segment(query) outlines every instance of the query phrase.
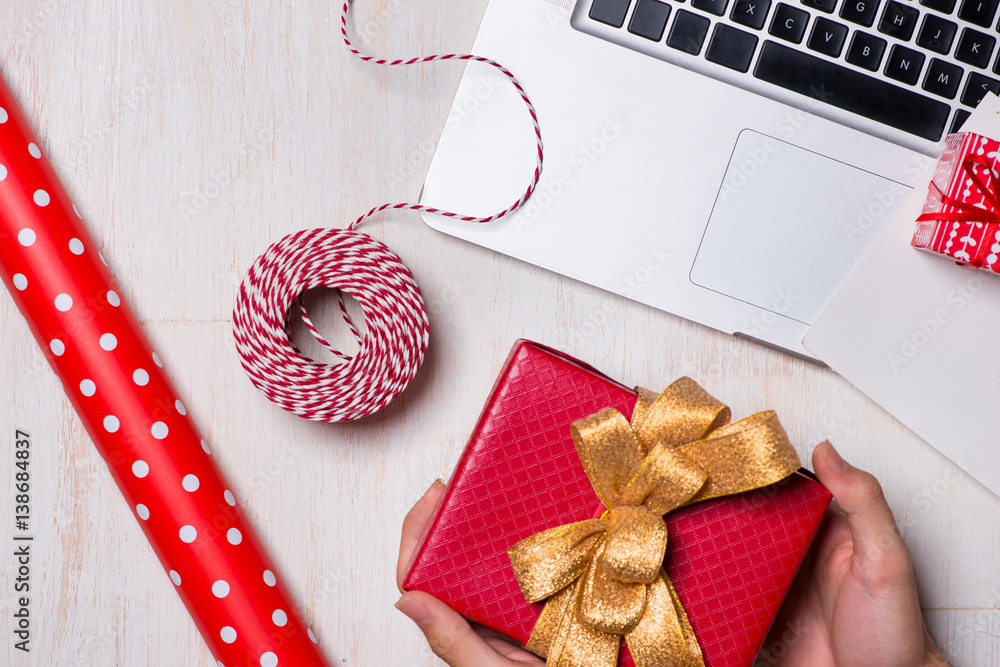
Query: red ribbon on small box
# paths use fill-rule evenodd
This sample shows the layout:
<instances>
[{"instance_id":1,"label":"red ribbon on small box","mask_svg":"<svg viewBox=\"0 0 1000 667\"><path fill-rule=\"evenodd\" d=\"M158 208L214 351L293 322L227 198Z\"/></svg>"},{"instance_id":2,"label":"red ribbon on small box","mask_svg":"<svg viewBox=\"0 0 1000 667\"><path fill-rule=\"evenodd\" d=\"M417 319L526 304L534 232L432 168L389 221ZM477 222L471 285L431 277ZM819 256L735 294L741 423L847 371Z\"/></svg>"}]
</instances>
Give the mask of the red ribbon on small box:
<instances>
[{"instance_id":1,"label":"red ribbon on small box","mask_svg":"<svg viewBox=\"0 0 1000 667\"><path fill-rule=\"evenodd\" d=\"M970 267L1000 273L1000 178L994 165L1000 154L1000 142L972 133L949 135L935 175L931 182L923 213L917 219L918 225L911 243L915 248L947 256ZM994 164L988 159L992 155Z\"/></svg>"}]
</instances>

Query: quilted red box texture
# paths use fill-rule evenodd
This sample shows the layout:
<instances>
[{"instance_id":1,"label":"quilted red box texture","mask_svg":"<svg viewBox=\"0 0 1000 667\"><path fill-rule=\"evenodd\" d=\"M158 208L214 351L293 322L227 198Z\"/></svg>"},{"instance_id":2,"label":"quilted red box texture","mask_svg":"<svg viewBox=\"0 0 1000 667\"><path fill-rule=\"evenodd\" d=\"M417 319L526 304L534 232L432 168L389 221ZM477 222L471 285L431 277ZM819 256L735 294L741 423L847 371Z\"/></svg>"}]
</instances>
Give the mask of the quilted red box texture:
<instances>
[{"instance_id":1,"label":"quilted red box texture","mask_svg":"<svg viewBox=\"0 0 1000 667\"><path fill-rule=\"evenodd\" d=\"M549 528L598 517L604 508L588 480L571 438L570 423L611 406L630 419L636 400L636 392L576 360L528 341L517 341L504 366L432 520L407 568L403 588L429 592L467 617L526 644L545 603L525 603L506 551L518 541ZM664 567L688 615L708 667L746 667L753 662L832 499L824 486L800 472L771 487L693 505L666 515L669 537ZM618 665L632 667L634 663L623 642Z\"/></svg>"},{"instance_id":2,"label":"quilted red box texture","mask_svg":"<svg viewBox=\"0 0 1000 667\"><path fill-rule=\"evenodd\" d=\"M956 133L948 136L937 164L922 214L961 214L961 209L942 200L942 194L966 205L981 209L983 214L1000 213L988 193L975 185L967 169L989 186L994 180L989 172L996 172L1000 148L1000 142L974 133ZM918 221L911 243L915 248L950 258L959 263L994 273L1000 273L1000 226L994 221L949 219L937 220L925 219ZM970 158L980 161L974 164L966 164Z\"/></svg>"}]
</instances>

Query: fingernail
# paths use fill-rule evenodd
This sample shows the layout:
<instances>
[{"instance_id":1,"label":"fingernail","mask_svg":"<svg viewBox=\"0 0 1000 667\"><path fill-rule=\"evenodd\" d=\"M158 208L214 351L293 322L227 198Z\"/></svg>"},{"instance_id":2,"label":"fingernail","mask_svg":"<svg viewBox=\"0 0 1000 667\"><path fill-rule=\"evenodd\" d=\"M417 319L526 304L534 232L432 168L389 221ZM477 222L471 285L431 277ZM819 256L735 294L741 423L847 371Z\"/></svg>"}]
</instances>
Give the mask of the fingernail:
<instances>
[{"instance_id":1,"label":"fingernail","mask_svg":"<svg viewBox=\"0 0 1000 667\"><path fill-rule=\"evenodd\" d=\"M431 486L437 485L446 486L445 482L441 478L437 478L432 484Z\"/></svg>"},{"instance_id":2,"label":"fingernail","mask_svg":"<svg viewBox=\"0 0 1000 667\"><path fill-rule=\"evenodd\" d=\"M410 597L404 595L395 603L395 607L421 628L429 620L430 616L428 611L424 605Z\"/></svg>"},{"instance_id":3,"label":"fingernail","mask_svg":"<svg viewBox=\"0 0 1000 667\"><path fill-rule=\"evenodd\" d=\"M849 465L841 456L834 446L827 440L822 443L826 445L826 452L827 462L836 473L842 475L848 471Z\"/></svg>"}]
</instances>

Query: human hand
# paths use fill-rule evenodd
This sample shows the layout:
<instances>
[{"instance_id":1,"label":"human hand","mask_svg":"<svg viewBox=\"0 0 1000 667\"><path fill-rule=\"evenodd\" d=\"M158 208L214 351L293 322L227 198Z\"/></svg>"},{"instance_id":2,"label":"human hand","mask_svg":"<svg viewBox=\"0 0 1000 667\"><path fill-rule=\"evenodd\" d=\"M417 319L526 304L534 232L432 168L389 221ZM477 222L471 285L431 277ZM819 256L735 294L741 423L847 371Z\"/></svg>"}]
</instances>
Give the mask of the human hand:
<instances>
[{"instance_id":1,"label":"human hand","mask_svg":"<svg viewBox=\"0 0 1000 667\"><path fill-rule=\"evenodd\" d=\"M829 442L823 442L813 451L812 460L816 476L831 491L835 499L772 630L771 644L759 656L765 664L806 665L813 667L913 667L949 665L928 634L922 617L910 557L877 479L845 462Z\"/></svg>"},{"instance_id":2,"label":"human hand","mask_svg":"<svg viewBox=\"0 0 1000 667\"><path fill-rule=\"evenodd\" d=\"M404 593L395 606L404 614L416 623L425 636L433 652L452 667L521 667L546 664L543 660L521 648L499 633L479 625L473 625L443 602L424 592L412 591ZM430 520L434 510L445 489L444 484L437 480L409 512L404 520L397 569L397 583L402 593L403 570Z\"/></svg>"}]
</instances>

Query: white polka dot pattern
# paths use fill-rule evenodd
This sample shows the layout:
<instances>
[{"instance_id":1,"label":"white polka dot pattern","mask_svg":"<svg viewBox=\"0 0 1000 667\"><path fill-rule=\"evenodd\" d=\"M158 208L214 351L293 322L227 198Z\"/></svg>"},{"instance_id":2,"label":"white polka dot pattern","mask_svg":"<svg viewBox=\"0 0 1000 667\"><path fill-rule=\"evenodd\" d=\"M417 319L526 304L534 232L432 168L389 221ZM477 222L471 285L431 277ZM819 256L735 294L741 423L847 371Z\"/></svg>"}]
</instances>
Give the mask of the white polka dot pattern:
<instances>
[{"instance_id":1,"label":"white polka dot pattern","mask_svg":"<svg viewBox=\"0 0 1000 667\"><path fill-rule=\"evenodd\" d=\"M199 487L200 483L198 477L192 474L189 474L184 476L182 480L182 485L185 490L189 492L195 492Z\"/></svg>"},{"instance_id":2,"label":"white polka dot pattern","mask_svg":"<svg viewBox=\"0 0 1000 667\"><path fill-rule=\"evenodd\" d=\"M197 531L195 527L191 525L183 525L179 531L179 538L185 543L189 544L193 542L197 539Z\"/></svg>"},{"instance_id":3,"label":"white polka dot pattern","mask_svg":"<svg viewBox=\"0 0 1000 667\"><path fill-rule=\"evenodd\" d=\"M135 519L161 559L161 564L220 665L266 664L329 667L328 661L309 639L307 627L288 591L274 574L275 568L233 496L191 418L192 411L180 399L86 227L74 209L63 186L51 176L51 166L4 81L0 80L0 276L31 328L129 504ZM287 623L278 633L273 616L277 608L288 613ZM261 578L263 571L272 573L269 582Z\"/></svg>"},{"instance_id":4,"label":"white polka dot pattern","mask_svg":"<svg viewBox=\"0 0 1000 667\"><path fill-rule=\"evenodd\" d=\"M118 344L116 335L109 333L105 333L100 336L99 343L102 349L109 352L115 350Z\"/></svg>"}]
</instances>

